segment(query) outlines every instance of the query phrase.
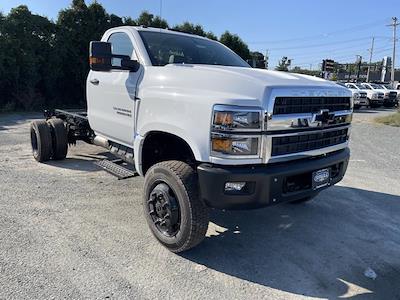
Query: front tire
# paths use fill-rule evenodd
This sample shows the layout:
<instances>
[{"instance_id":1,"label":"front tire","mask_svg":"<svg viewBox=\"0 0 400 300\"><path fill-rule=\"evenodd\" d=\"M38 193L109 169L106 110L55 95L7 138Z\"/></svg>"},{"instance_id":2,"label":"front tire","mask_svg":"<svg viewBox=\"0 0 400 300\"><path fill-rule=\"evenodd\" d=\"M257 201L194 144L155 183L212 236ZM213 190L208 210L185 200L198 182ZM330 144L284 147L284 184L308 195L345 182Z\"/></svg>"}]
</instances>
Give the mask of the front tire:
<instances>
[{"instance_id":1,"label":"front tire","mask_svg":"<svg viewBox=\"0 0 400 300\"><path fill-rule=\"evenodd\" d=\"M145 176L144 191L144 197L143 201L145 216L152 233L157 239L162 244L172 252L177 253L185 251L198 245L204 238L208 227L209 217L209 210L200 199L199 194L197 174L193 168L187 164L181 161L165 161L155 165L149 169Z\"/></svg>"}]
</instances>

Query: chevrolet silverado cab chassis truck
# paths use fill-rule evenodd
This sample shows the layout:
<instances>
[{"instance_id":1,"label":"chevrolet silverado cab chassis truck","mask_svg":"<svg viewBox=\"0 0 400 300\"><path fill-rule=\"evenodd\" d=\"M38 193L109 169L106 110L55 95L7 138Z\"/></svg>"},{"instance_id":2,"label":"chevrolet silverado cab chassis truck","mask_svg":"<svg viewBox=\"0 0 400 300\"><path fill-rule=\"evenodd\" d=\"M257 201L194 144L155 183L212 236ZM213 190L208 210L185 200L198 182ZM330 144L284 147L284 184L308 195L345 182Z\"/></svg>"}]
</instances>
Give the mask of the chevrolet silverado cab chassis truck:
<instances>
[{"instance_id":1,"label":"chevrolet silverado cab chassis truck","mask_svg":"<svg viewBox=\"0 0 400 300\"><path fill-rule=\"evenodd\" d=\"M87 78L87 111L69 111L57 110L45 112L46 120L34 121L31 126L31 141L34 158L39 162L66 157L68 145L74 144L78 140L104 147L124 161L133 165L137 173L145 178L143 197L144 214L153 235L172 252L180 252L194 247L204 239L208 226L210 208L225 209L252 209L287 202L299 203L308 201L324 189L340 181L344 176L349 160L348 144L353 107L350 90L318 78L298 74L254 69L223 44L201 37L167 30L139 27L119 27L108 30L99 42L90 42L90 71Z\"/></svg>"}]
</instances>

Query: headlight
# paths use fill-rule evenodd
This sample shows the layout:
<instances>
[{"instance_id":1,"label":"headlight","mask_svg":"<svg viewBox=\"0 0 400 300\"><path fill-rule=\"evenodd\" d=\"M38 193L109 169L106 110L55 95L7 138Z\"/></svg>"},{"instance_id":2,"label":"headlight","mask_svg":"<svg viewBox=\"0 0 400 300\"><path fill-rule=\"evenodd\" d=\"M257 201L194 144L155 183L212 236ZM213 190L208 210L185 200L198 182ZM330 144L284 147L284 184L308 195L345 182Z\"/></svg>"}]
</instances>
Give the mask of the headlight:
<instances>
[{"instance_id":1,"label":"headlight","mask_svg":"<svg viewBox=\"0 0 400 300\"><path fill-rule=\"evenodd\" d=\"M253 111L245 109L241 110L237 108L222 106L217 105L214 109L213 118L213 128L220 130L240 130L244 131L253 130L261 130L261 111Z\"/></svg>"},{"instance_id":2,"label":"headlight","mask_svg":"<svg viewBox=\"0 0 400 300\"><path fill-rule=\"evenodd\" d=\"M219 153L226 155L257 155L259 147L259 137L246 137L223 135L213 134L211 138L211 144L212 151L215 155Z\"/></svg>"},{"instance_id":3,"label":"headlight","mask_svg":"<svg viewBox=\"0 0 400 300\"><path fill-rule=\"evenodd\" d=\"M356 99L360 99L360 93L357 93L357 92L353 94L353 98Z\"/></svg>"},{"instance_id":4,"label":"headlight","mask_svg":"<svg viewBox=\"0 0 400 300\"><path fill-rule=\"evenodd\" d=\"M262 110L259 108L219 105L215 105L212 116L211 133L211 152L213 156L221 157L232 156L243 158L250 158L259 157L259 152L261 140L261 133L263 126L263 119Z\"/></svg>"}]
</instances>

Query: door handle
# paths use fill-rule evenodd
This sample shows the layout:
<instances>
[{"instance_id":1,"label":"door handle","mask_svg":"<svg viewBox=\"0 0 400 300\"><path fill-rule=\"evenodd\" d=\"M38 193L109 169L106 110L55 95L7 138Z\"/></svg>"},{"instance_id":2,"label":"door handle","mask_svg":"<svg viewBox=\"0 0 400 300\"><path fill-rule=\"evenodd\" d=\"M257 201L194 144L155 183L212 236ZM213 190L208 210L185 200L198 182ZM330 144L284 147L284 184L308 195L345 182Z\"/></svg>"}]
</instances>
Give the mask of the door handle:
<instances>
[{"instance_id":1,"label":"door handle","mask_svg":"<svg viewBox=\"0 0 400 300\"><path fill-rule=\"evenodd\" d=\"M99 80L95 78L93 79L91 79L90 82L95 85L98 85L99 84Z\"/></svg>"}]
</instances>

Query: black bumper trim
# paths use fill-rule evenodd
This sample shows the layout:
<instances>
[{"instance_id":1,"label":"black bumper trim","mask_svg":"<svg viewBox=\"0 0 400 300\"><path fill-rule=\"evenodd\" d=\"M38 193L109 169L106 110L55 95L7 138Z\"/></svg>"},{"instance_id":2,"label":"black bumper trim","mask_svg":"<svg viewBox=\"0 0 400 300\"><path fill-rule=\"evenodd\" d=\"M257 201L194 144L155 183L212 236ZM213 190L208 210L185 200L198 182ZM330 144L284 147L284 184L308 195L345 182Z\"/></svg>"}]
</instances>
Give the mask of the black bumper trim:
<instances>
[{"instance_id":1,"label":"black bumper trim","mask_svg":"<svg viewBox=\"0 0 400 300\"><path fill-rule=\"evenodd\" d=\"M284 186L288 178L295 176L309 176L313 171L333 166L339 166L336 174L330 182L330 186L340 181L343 177L346 171L350 154L350 149L345 149L323 157L298 161L289 161L284 163L269 165L224 166L203 163L197 167L198 173L201 198L210 207L222 209L247 209L258 208L280 203L292 201L315 195L326 187L316 190L309 188L292 192L285 192ZM249 193L236 195L228 194L224 191L225 182L250 182L255 184Z\"/></svg>"}]
</instances>

